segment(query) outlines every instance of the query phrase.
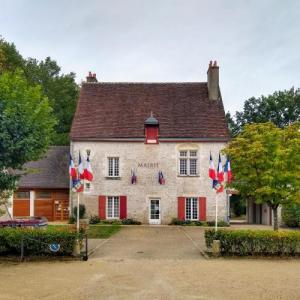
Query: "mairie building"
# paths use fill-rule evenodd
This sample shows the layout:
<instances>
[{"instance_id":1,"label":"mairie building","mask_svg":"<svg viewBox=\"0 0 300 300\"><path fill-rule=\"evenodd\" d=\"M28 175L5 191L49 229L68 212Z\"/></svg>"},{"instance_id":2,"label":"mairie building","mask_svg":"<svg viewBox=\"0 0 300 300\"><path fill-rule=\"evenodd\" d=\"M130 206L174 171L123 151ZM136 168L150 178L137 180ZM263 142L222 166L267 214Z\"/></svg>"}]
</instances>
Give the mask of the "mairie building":
<instances>
[{"instance_id":1,"label":"mairie building","mask_svg":"<svg viewBox=\"0 0 300 300\"><path fill-rule=\"evenodd\" d=\"M95 74L90 74L82 85L79 99L71 130L71 152L77 164L79 150L83 159L89 154L94 177L92 182L84 182L84 191L80 196L80 202L85 205L88 215L97 215L102 219L115 219L132 218L147 224L169 224L174 217L183 220L214 220L216 197L218 202L218 215L220 220L228 220L228 200L225 192L217 195L208 176L209 156L211 151L216 166L220 149L225 147L229 137L219 84L219 68L216 63L210 63L207 73L207 82L145 83L126 82L122 83L98 82ZM72 206L77 206L77 193L72 193Z\"/></svg>"}]
</instances>

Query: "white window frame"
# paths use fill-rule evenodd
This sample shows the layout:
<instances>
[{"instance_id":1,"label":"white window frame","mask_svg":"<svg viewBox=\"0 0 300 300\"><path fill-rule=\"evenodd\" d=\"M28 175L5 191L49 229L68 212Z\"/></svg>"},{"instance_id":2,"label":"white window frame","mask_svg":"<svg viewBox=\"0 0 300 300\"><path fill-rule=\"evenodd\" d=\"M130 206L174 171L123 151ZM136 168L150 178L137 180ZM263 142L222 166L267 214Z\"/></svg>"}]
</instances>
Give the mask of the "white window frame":
<instances>
[{"instance_id":1,"label":"white window frame","mask_svg":"<svg viewBox=\"0 0 300 300\"><path fill-rule=\"evenodd\" d=\"M120 161L119 157L108 157L108 177L120 177ZM110 169L113 169L112 170L112 176L110 173ZM110 162L111 160L112 164L111 168L110 167ZM118 161L117 165L116 162L116 161Z\"/></svg>"},{"instance_id":2,"label":"white window frame","mask_svg":"<svg viewBox=\"0 0 300 300\"><path fill-rule=\"evenodd\" d=\"M198 150L188 149L190 150L179 150L179 171L178 169L179 176L198 176L199 169L198 164ZM196 160L196 172L195 174L191 174L191 160ZM181 173L181 160L186 160L186 174ZM191 155L191 152L196 152L196 155ZM186 153L186 155L181 155L182 153Z\"/></svg>"},{"instance_id":3,"label":"white window frame","mask_svg":"<svg viewBox=\"0 0 300 300\"><path fill-rule=\"evenodd\" d=\"M200 220L199 219L199 202L197 197L186 197L185 200L185 220L196 221ZM189 198L191 204L190 209L191 218L188 219L187 216L187 202ZM196 218L193 218L194 205L194 201L192 200L196 200Z\"/></svg>"},{"instance_id":4,"label":"white window frame","mask_svg":"<svg viewBox=\"0 0 300 300\"><path fill-rule=\"evenodd\" d=\"M109 219L120 219L120 197L118 196L109 196L107 197L106 198L106 218ZM112 213L110 217L109 215L108 208L109 206L109 200L112 200ZM118 213L116 216L115 212L116 206L115 208L115 203L118 203Z\"/></svg>"}]
</instances>

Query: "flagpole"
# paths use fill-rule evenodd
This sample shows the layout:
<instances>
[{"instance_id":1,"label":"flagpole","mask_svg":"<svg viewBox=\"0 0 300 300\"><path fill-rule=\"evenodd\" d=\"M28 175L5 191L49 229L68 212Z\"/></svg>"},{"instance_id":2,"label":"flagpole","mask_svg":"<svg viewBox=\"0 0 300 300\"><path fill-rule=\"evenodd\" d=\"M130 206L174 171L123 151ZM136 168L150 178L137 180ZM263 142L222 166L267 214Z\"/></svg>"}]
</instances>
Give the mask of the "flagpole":
<instances>
[{"instance_id":1,"label":"flagpole","mask_svg":"<svg viewBox=\"0 0 300 300\"><path fill-rule=\"evenodd\" d=\"M79 212L80 198L80 194L81 193L77 192L77 233L79 233L80 226L79 217Z\"/></svg>"},{"instance_id":2,"label":"flagpole","mask_svg":"<svg viewBox=\"0 0 300 300\"><path fill-rule=\"evenodd\" d=\"M216 199L215 205L216 203L215 212L215 232L217 232L218 226L218 202L217 198L218 194L216 192L216 196L215 201Z\"/></svg>"}]
</instances>

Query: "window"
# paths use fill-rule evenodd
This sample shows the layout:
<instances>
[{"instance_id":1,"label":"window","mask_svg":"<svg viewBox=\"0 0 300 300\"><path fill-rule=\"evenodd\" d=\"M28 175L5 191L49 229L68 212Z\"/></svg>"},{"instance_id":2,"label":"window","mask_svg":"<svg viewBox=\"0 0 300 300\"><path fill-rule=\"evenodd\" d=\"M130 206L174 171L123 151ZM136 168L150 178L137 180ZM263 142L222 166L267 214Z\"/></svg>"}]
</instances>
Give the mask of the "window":
<instances>
[{"instance_id":1,"label":"window","mask_svg":"<svg viewBox=\"0 0 300 300\"><path fill-rule=\"evenodd\" d=\"M42 192L38 192L36 198L39 199L50 199L52 198L52 194L51 192L41 191Z\"/></svg>"},{"instance_id":2,"label":"window","mask_svg":"<svg viewBox=\"0 0 300 300\"><path fill-rule=\"evenodd\" d=\"M119 158L117 157L109 157L108 160L108 176L111 177L118 177L119 175Z\"/></svg>"},{"instance_id":3,"label":"window","mask_svg":"<svg viewBox=\"0 0 300 300\"><path fill-rule=\"evenodd\" d=\"M21 199L29 199L30 197L30 192L28 191L21 191L16 193L16 198Z\"/></svg>"},{"instance_id":4,"label":"window","mask_svg":"<svg viewBox=\"0 0 300 300\"><path fill-rule=\"evenodd\" d=\"M118 219L119 217L119 206L120 208L119 201L119 197L112 196L107 198L107 218L110 219L108 218L114 219Z\"/></svg>"},{"instance_id":5,"label":"window","mask_svg":"<svg viewBox=\"0 0 300 300\"><path fill-rule=\"evenodd\" d=\"M179 154L179 174L182 175L193 176L197 175L197 150L191 150L187 151L180 151Z\"/></svg>"},{"instance_id":6,"label":"window","mask_svg":"<svg viewBox=\"0 0 300 300\"><path fill-rule=\"evenodd\" d=\"M186 198L185 212L186 216L186 220L198 220L198 199L196 198Z\"/></svg>"},{"instance_id":7,"label":"window","mask_svg":"<svg viewBox=\"0 0 300 300\"><path fill-rule=\"evenodd\" d=\"M147 128L146 126L146 143L149 144L157 144L158 142L158 128L157 126L153 127L148 126Z\"/></svg>"}]
</instances>

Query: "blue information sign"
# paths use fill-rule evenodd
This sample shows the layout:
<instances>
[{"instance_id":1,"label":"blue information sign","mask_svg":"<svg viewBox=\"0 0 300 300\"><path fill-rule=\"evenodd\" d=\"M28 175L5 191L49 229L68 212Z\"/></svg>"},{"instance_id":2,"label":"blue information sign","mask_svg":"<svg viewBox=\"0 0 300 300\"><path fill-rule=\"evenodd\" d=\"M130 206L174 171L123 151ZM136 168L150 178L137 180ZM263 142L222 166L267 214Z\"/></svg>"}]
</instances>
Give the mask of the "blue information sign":
<instances>
[{"instance_id":1,"label":"blue information sign","mask_svg":"<svg viewBox=\"0 0 300 300\"><path fill-rule=\"evenodd\" d=\"M60 249L60 244L58 244L54 243L49 245L50 251L54 252L58 252Z\"/></svg>"}]
</instances>

